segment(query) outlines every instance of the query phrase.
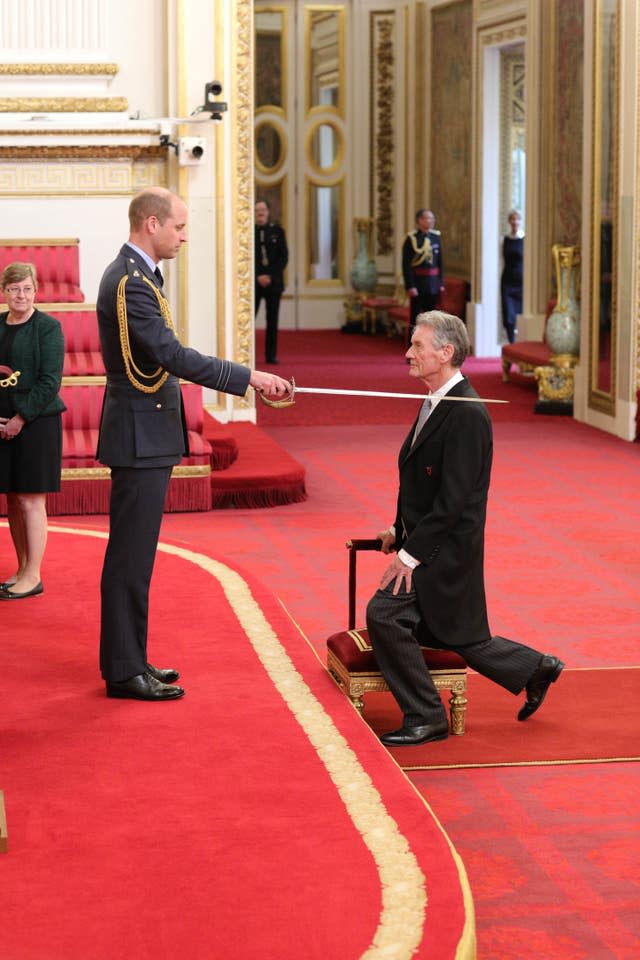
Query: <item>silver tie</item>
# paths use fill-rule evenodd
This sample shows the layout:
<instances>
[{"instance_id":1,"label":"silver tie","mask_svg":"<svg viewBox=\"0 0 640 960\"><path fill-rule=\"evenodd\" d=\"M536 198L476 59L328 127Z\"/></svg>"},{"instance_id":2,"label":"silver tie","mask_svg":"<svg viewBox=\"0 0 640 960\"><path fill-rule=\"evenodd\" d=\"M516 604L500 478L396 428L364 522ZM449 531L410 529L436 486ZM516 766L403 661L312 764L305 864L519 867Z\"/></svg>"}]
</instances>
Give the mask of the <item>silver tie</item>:
<instances>
[{"instance_id":1,"label":"silver tie","mask_svg":"<svg viewBox=\"0 0 640 960\"><path fill-rule=\"evenodd\" d=\"M423 402L419 415L413 437L411 446L414 445L418 436L430 414L432 406L431 400L427 397Z\"/></svg>"}]
</instances>

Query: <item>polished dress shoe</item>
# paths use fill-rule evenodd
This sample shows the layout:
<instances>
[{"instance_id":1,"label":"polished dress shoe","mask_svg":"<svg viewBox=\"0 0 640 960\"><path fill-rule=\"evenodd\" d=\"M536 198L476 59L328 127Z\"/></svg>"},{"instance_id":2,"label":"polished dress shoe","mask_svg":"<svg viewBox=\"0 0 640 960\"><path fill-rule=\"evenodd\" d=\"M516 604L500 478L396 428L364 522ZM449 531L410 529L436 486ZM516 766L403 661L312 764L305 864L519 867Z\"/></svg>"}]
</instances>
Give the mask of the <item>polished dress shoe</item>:
<instances>
[{"instance_id":1,"label":"polished dress shoe","mask_svg":"<svg viewBox=\"0 0 640 960\"><path fill-rule=\"evenodd\" d=\"M147 663L146 666L146 672L159 681L166 684L173 683L179 679L179 672L174 669L159 669L152 665Z\"/></svg>"},{"instance_id":2,"label":"polished dress shoe","mask_svg":"<svg viewBox=\"0 0 640 960\"><path fill-rule=\"evenodd\" d=\"M125 698L150 701L157 701L175 699L183 696L185 692L183 688L166 684L159 681L149 673L144 673L120 682L106 681L106 696L113 698Z\"/></svg>"},{"instance_id":3,"label":"polished dress shoe","mask_svg":"<svg viewBox=\"0 0 640 960\"><path fill-rule=\"evenodd\" d=\"M449 733L447 720L440 723L414 726L404 725L401 729L384 734L380 738L381 742L387 746L403 746L416 745L432 741L436 741L446 739Z\"/></svg>"},{"instance_id":4,"label":"polished dress shoe","mask_svg":"<svg viewBox=\"0 0 640 960\"><path fill-rule=\"evenodd\" d=\"M44 589L41 580L38 584L30 590L22 592L12 592L7 588L4 587L0 588L0 600L17 600L35 596L42 594Z\"/></svg>"},{"instance_id":5,"label":"polished dress shoe","mask_svg":"<svg viewBox=\"0 0 640 960\"><path fill-rule=\"evenodd\" d=\"M551 684L556 681L564 667L564 663L554 656L543 655L537 669L525 686L526 700L517 717L518 721L524 721L534 714L541 705Z\"/></svg>"}]
</instances>

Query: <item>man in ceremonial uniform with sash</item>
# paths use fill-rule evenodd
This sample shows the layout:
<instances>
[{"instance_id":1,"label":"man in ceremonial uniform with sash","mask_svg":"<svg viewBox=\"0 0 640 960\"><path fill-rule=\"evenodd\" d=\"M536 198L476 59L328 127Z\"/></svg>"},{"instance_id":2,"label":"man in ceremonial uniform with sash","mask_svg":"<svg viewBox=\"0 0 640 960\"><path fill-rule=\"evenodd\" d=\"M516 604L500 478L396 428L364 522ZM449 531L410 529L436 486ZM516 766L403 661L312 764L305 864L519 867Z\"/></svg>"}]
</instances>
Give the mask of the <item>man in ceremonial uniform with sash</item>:
<instances>
[{"instance_id":1,"label":"man in ceremonial uniform with sash","mask_svg":"<svg viewBox=\"0 0 640 960\"><path fill-rule=\"evenodd\" d=\"M404 286L410 298L410 317L409 340L418 314L433 310L437 305L440 294L444 289L441 238L440 231L435 229L435 217L432 211L423 208L417 211L415 219L416 228L408 234L403 244L402 259Z\"/></svg>"},{"instance_id":2,"label":"man in ceremonial uniform with sash","mask_svg":"<svg viewBox=\"0 0 640 960\"><path fill-rule=\"evenodd\" d=\"M139 192L129 206L130 235L128 240L102 276L97 301L99 333L107 379L98 444L98 459L111 468L110 526L101 582L101 623L100 666L108 697L154 700L176 699L184 694L183 688L173 685L179 674L173 669L159 670L147 660L148 597L164 504L172 469L189 450L179 377L225 393L243 397L249 386L275 399L288 395L290 384L275 375L253 370L232 362L207 356L184 346L177 339L158 264L161 260L175 258L187 237L187 207L179 197L164 188L156 187Z\"/></svg>"}]
</instances>

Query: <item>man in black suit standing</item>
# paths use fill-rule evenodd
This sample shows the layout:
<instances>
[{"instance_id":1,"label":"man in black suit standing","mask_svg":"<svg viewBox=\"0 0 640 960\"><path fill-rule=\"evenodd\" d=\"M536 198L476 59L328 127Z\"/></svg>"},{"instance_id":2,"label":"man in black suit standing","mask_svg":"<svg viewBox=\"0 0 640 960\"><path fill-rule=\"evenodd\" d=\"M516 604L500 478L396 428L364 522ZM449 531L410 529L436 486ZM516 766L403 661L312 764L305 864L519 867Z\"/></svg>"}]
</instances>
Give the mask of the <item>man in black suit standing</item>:
<instances>
[{"instance_id":1,"label":"man in black suit standing","mask_svg":"<svg viewBox=\"0 0 640 960\"><path fill-rule=\"evenodd\" d=\"M440 231L435 229L435 217L432 211L422 208L415 215L416 228L410 232L405 239L402 252L402 268L405 288L410 298L410 318L409 339L415 324L417 315L434 309L437 305L440 294L444 289L441 237Z\"/></svg>"},{"instance_id":2,"label":"man in black suit standing","mask_svg":"<svg viewBox=\"0 0 640 960\"><path fill-rule=\"evenodd\" d=\"M283 274L288 262L288 250L285 232L281 226L270 221L270 207L266 200L258 200L255 204L255 313L257 314L261 301L265 301L266 317L265 360L266 364L277 364L277 338L280 300L284 289L284 281Z\"/></svg>"},{"instance_id":3,"label":"man in black suit standing","mask_svg":"<svg viewBox=\"0 0 640 960\"><path fill-rule=\"evenodd\" d=\"M98 459L111 468L110 528L101 581L101 623L100 666L108 697L148 700L176 699L184 694L183 688L170 685L179 678L176 670L157 670L147 659L148 596L164 504L172 467L188 452L186 427L178 377L241 397L249 386L274 398L286 396L290 385L272 374L260 372L183 347L175 333L169 306L162 292L163 281L158 262L176 257L187 236L187 208L181 198L159 186L140 192L129 206L130 236L113 262L107 267L100 284L97 308L101 348L107 375L107 381L99 434Z\"/></svg>"},{"instance_id":4,"label":"man in black suit standing","mask_svg":"<svg viewBox=\"0 0 640 960\"><path fill-rule=\"evenodd\" d=\"M429 391L417 419L404 442L399 455L399 491L394 525L379 534L384 552L398 551L381 577L380 586L367 608L367 625L376 660L405 717L402 728L383 735L380 740L390 746L412 745L447 738L448 724L444 708L423 659L420 645L455 650L473 669L516 694L526 690L526 700L517 717L525 720L539 708L551 683L557 679L564 665L558 658L489 633L484 586L484 533L492 457L492 427L486 408L481 402L447 401L444 396L477 400L477 394L459 370L470 349L466 328L459 318L437 311L419 315L407 355L411 376L424 382Z\"/></svg>"}]
</instances>

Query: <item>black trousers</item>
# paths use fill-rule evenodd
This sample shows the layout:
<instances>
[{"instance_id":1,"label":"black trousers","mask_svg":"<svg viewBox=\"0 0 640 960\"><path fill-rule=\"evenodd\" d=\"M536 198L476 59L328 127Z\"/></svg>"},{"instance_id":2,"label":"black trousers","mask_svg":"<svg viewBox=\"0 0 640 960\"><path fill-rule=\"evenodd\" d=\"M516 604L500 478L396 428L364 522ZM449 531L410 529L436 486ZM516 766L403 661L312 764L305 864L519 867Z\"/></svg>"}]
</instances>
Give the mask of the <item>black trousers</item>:
<instances>
[{"instance_id":1,"label":"black trousers","mask_svg":"<svg viewBox=\"0 0 640 960\"><path fill-rule=\"evenodd\" d=\"M145 672L147 659L148 596L167 490L172 467L147 468L149 469L118 467L111 468L110 527L101 580L101 611L100 668L105 681L122 681Z\"/></svg>"},{"instance_id":2,"label":"black trousers","mask_svg":"<svg viewBox=\"0 0 640 960\"><path fill-rule=\"evenodd\" d=\"M517 331L517 316L522 313L522 286L513 286L503 283L501 286L501 301L503 326L507 335L509 343L515 342Z\"/></svg>"},{"instance_id":3,"label":"black trousers","mask_svg":"<svg viewBox=\"0 0 640 960\"><path fill-rule=\"evenodd\" d=\"M415 282L416 288L418 292L416 296L410 298L410 324L409 337L411 336L418 314L436 309L439 298L439 290L434 293L431 289L427 279L418 277Z\"/></svg>"},{"instance_id":4,"label":"black trousers","mask_svg":"<svg viewBox=\"0 0 640 960\"><path fill-rule=\"evenodd\" d=\"M280 300L282 295L282 290L278 287L269 286L265 288L256 283L255 288L255 313L257 314L262 298L265 300L266 310L265 362L272 363L277 360L277 338Z\"/></svg>"},{"instance_id":5,"label":"black trousers","mask_svg":"<svg viewBox=\"0 0 640 960\"><path fill-rule=\"evenodd\" d=\"M403 590L393 597L394 580L383 590L378 590L367 606L367 625L370 641L379 667L390 689L404 714L405 722L410 725L437 723L446 717L440 696L427 669L416 634L422 620L415 591L407 592ZM520 693L539 665L542 654L531 648L499 636L490 636L464 646L441 645L441 649L450 649L459 654L470 667L515 694Z\"/></svg>"}]
</instances>

